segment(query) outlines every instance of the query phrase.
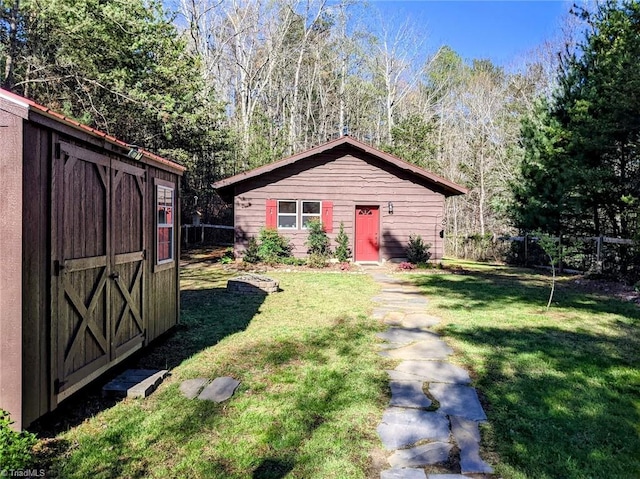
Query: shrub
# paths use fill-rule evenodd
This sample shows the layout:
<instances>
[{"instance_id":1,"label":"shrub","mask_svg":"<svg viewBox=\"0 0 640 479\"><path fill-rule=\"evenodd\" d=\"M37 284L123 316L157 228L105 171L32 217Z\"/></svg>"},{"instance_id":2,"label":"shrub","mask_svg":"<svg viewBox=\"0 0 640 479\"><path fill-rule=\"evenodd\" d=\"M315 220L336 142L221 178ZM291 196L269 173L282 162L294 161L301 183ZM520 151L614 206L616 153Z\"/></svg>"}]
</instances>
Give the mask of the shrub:
<instances>
[{"instance_id":1,"label":"shrub","mask_svg":"<svg viewBox=\"0 0 640 479\"><path fill-rule=\"evenodd\" d=\"M279 260L280 263L286 265L296 266L300 266L305 265L307 261L306 259L291 257L284 257Z\"/></svg>"},{"instance_id":2,"label":"shrub","mask_svg":"<svg viewBox=\"0 0 640 479\"><path fill-rule=\"evenodd\" d=\"M308 238L305 244L308 248L307 253L311 255L317 255L325 257L325 260L331 254L330 241L324 229L322 222L314 219L307 223L308 232Z\"/></svg>"},{"instance_id":3,"label":"shrub","mask_svg":"<svg viewBox=\"0 0 640 479\"><path fill-rule=\"evenodd\" d=\"M32 447L36 444L37 440L35 435L26 431L16 431L11 428L12 421L8 412L0 408L0 457L2 460L0 464L0 476L4 470L14 470L25 469L30 466L33 459Z\"/></svg>"},{"instance_id":4,"label":"shrub","mask_svg":"<svg viewBox=\"0 0 640 479\"><path fill-rule=\"evenodd\" d=\"M230 247L225 249L224 253L219 261L223 264L230 264L234 262L235 256L233 248Z\"/></svg>"},{"instance_id":5,"label":"shrub","mask_svg":"<svg viewBox=\"0 0 640 479\"><path fill-rule=\"evenodd\" d=\"M430 258L431 254L429 250L431 246L430 244L425 244L422 239L420 235L415 235L411 234L409 237L409 243L406 250L407 258L408 262L413 263L411 264L426 263Z\"/></svg>"},{"instance_id":6,"label":"shrub","mask_svg":"<svg viewBox=\"0 0 640 479\"><path fill-rule=\"evenodd\" d=\"M290 243L289 239L279 234L276 229L266 228L262 228L259 234L259 240L258 255L260 260L266 263L271 264L278 263L284 258L291 256L292 246Z\"/></svg>"},{"instance_id":7,"label":"shrub","mask_svg":"<svg viewBox=\"0 0 640 479\"><path fill-rule=\"evenodd\" d=\"M306 263L309 267L316 268L323 268L327 266L327 261L328 259L326 255L315 253L311 253L307 258Z\"/></svg>"},{"instance_id":8,"label":"shrub","mask_svg":"<svg viewBox=\"0 0 640 479\"><path fill-rule=\"evenodd\" d=\"M243 260L244 262L254 264L260 262L259 249L259 245L257 240L255 237L251 237L248 242L247 248L244 253Z\"/></svg>"},{"instance_id":9,"label":"shrub","mask_svg":"<svg viewBox=\"0 0 640 479\"><path fill-rule=\"evenodd\" d=\"M351 251L349 247L349 239L344 230L344 225L341 221L338 234L335 239L337 246L335 252L336 257L340 263L344 263L348 261L351 257Z\"/></svg>"}]
</instances>

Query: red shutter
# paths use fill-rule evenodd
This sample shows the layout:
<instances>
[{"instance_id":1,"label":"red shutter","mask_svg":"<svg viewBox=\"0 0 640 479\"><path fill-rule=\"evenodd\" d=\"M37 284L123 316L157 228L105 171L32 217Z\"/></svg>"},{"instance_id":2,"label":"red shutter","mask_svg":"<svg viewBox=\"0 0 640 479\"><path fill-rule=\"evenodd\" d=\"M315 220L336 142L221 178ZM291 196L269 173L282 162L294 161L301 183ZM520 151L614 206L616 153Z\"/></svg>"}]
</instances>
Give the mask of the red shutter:
<instances>
[{"instance_id":1,"label":"red shutter","mask_svg":"<svg viewBox=\"0 0 640 479\"><path fill-rule=\"evenodd\" d=\"M328 201L322 201L322 222L326 233L331 233L333 230L333 203Z\"/></svg>"},{"instance_id":2,"label":"red shutter","mask_svg":"<svg viewBox=\"0 0 640 479\"><path fill-rule=\"evenodd\" d=\"M266 202L266 228L277 229L277 200L267 199Z\"/></svg>"}]
</instances>

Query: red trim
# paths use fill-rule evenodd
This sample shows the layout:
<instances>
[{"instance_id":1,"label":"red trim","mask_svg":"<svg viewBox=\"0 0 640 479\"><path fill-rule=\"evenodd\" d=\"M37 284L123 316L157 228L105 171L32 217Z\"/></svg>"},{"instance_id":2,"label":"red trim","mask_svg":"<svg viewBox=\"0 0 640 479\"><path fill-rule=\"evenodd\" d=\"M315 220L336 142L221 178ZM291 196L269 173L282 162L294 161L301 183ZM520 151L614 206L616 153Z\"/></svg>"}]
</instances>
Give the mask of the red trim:
<instances>
[{"instance_id":1,"label":"red trim","mask_svg":"<svg viewBox=\"0 0 640 479\"><path fill-rule=\"evenodd\" d=\"M12 102L17 103L31 110L34 110L43 115L53 119L98 138L102 138L110 143L117 145L128 150L133 146L101 131L80 123L33 101L13 93L7 90L0 88L0 97ZM170 167L177 170L181 173L185 171L185 167L176 163L145 150L137 148L145 157L153 161Z\"/></svg>"},{"instance_id":2,"label":"red trim","mask_svg":"<svg viewBox=\"0 0 640 479\"><path fill-rule=\"evenodd\" d=\"M333 232L333 202L327 201L322 201L322 221L324 228L325 232L329 233Z\"/></svg>"},{"instance_id":3,"label":"red trim","mask_svg":"<svg viewBox=\"0 0 640 479\"><path fill-rule=\"evenodd\" d=\"M267 228L273 228L273 229L277 228L277 201L272 199L267 199L266 202L266 224L265 222Z\"/></svg>"}]
</instances>

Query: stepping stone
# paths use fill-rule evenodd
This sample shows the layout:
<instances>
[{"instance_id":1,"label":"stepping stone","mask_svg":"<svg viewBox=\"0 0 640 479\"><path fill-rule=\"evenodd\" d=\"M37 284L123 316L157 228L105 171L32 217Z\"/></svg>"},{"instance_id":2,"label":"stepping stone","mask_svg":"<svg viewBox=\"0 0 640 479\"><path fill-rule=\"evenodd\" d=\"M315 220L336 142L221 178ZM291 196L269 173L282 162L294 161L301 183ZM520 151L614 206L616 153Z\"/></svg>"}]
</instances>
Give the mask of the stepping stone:
<instances>
[{"instance_id":1,"label":"stepping stone","mask_svg":"<svg viewBox=\"0 0 640 479\"><path fill-rule=\"evenodd\" d=\"M439 413L452 416L459 416L466 419L474 421L486 421L486 415L479 401L476 390L472 387L456 384L430 383L428 388L433 397L440 403Z\"/></svg>"},{"instance_id":2,"label":"stepping stone","mask_svg":"<svg viewBox=\"0 0 640 479\"><path fill-rule=\"evenodd\" d=\"M454 352L444 341L438 339L434 339L427 341L420 341L410 345L382 352L380 355L394 359L415 360L426 360L445 359Z\"/></svg>"},{"instance_id":3,"label":"stepping stone","mask_svg":"<svg viewBox=\"0 0 640 479\"><path fill-rule=\"evenodd\" d=\"M429 474L426 479L469 479L469 477L461 474Z\"/></svg>"},{"instance_id":4,"label":"stepping stone","mask_svg":"<svg viewBox=\"0 0 640 479\"><path fill-rule=\"evenodd\" d=\"M406 315L402 322L402 326L406 328L411 328L415 329L428 328L440 323L441 321L439 318L422 313L411 313Z\"/></svg>"},{"instance_id":5,"label":"stepping stone","mask_svg":"<svg viewBox=\"0 0 640 479\"><path fill-rule=\"evenodd\" d=\"M390 380L395 381L416 381L425 382L421 376L414 374L393 370L385 370L389 374Z\"/></svg>"},{"instance_id":6,"label":"stepping stone","mask_svg":"<svg viewBox=\"0 0 640 479\"><path fill-rule=\"evenodd\" d=\"M209 400L219 403L228 399L232 396L239 385L240 382L230 377L218 377L202 391L198 397L201 400Z\"/></svg>"},{"instance_id":7,"label":"stepping stone","mask_svg":"<svg viewBox=\"0 0 640 479\"><path fill-rule=\"evenodd\" d=\"M453 446L450 444L442 442L435 442L411 448L397 451L389 457L388 461L392 467L422 467L445 462L449 459L449 454Z\"/></svg>"},{"instance_id":8,"label":"stepping stone","mask_svg":"<svg viewBox=\"0 0 640 479\"><path fill-rule=\"evenodd\" d=\"M432 401L423 393L423 382L419 381L391 381L390 384L392 395L390 402L390 406L410 408L428 408L432 405Z\"/></svg>"},{"instance_id":9,"label":"stepping stone","mask_svg":"<svg viewBox=\"0 0 640 479\"><path fill-rule=\"evenodd\" d=\"M193 379L186 380L181 383L179 388L181 392L185 397L189 399L193 399L198 396L198 395L204 387L210 380L203 378L197 378Z\"/></svg>"},{"instance_id":10,"label":"stepping stone","mask_svg":"<svg viewBox=\"0 0 640 479\"><path fill-rule=\"evenodd\" d=\"M408 373L416 376L416 378L426 382L451 383L467 384L471 381L467 371L450 363L441 361L425 361L407 360L398 365L395 370L404 373Z\"/></svg>"},{"instance_id":11,"label":"stepping stone","mask_svg":"<svg viewBox=\"0 0 640 479\"><path fill-rule=\"evenodd\" d=\"M405 313L397 311L393 311L386 314L384 318L385 323L391 324L400 325L405 316L406 316Z\"/></svg>"},{"instance_id":12,"label":"stepping stone","mask_svg":"<svg viewBox=\"0 0 640 479\"><path fill-rule=\"evenodd\" d=\"M439 414L420 410L392 407L387 409L383 415L382 421L377 430L379 436L385 448L389 450L396 449L409 446L423 440L444 441L448 440L450 433L448 420L443 416ZM411 467L411 465L404 465L400 467Z\"/></svg>"},{"instance_id":13,"label":"stepping stone","mask_svg":"<svg viewBox=\"0 0 640 479\"><path fill-rule=\"evenodd\" d=\"M103 396L109 396L133 398L145 398L154 391L168 374L168 370L127 370L110 382L103 386L102 391Z\"/></svg>"},{"instance_id":14,"label":"stepping stone","mask_svg":"<svg viewBox=\"0 0 640 479\"><path fill-rule=\"evenodd\" d=\"M400 468L394 468L380 472L380 479L428 479L425 473L422 469Z\"/></svg>"},{"instance_id":15,"label":"stepping stone","mask_svg":"<svg viewBox=\"0 0 640 479\"><path fill-rule=\"evenodd\" d=\"M480 434L477 422L456 416L450 416L452 434L460 450L460 465L462 474L475 473L493 473L493 468L480 458L479 451Z\"/></svg>"},{"instance_id":16,"label":"stepping stone","mask_svg":"<svg viewBox=\"0 0 640 479\"><path fill-rule=\"evenodd\" d=\"M419 341L433 339L438 339L439 337L434 333L417 329L389 328L387 331L376 334L377 337L393 343L406 344Z\"/></svg>"}]
</instances>

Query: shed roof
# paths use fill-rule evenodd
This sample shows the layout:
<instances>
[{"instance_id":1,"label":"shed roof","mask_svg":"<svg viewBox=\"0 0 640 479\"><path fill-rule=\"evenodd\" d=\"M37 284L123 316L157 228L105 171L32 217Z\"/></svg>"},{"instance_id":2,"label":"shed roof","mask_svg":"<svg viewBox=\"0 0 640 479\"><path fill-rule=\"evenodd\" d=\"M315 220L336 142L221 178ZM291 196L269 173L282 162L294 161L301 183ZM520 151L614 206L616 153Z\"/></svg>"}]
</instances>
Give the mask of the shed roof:
<instances>
[{"instance_id":1,"label":"shed roof","mask_svg":"<svg viewBox=\"0 0 640 479\"><path fill-rule=\"evenodd\" d=\"M141 153L146 161L156 164L162 167L170 169L180 174L184 172L186 168L179 164L140 148L134 145L129 144L97 129L90 127L59 113L54 111L27 98L18 95L4 89L0 88L0 100L4 100L24 109L28 112L35 112L46 117L66 125L76 130L104 140L109 143L118 146L127 150L135 149Z\"/></svg>"},{"instance_id":2,"label":"shed roof","mask_svg":"<svg viewBox=\"0 0 640 479\"><path fill-rule=\"evenodd\" d=\"M468 189L403 160L395 156L376 149L349 136L342 137L289 157L236 175L216 182L212 185L222 197L229 197L229 189L237 184L284 167L343 146L347 146L366 153L382 161L408 172L418 178L435 184L443 190L446 196L462 195L467 193Z\"/></svg>"}]
</instances>

